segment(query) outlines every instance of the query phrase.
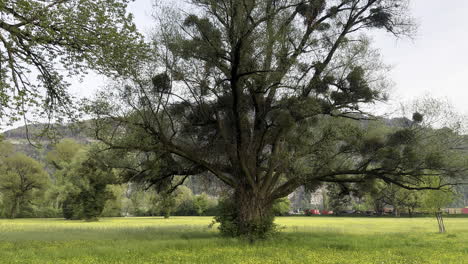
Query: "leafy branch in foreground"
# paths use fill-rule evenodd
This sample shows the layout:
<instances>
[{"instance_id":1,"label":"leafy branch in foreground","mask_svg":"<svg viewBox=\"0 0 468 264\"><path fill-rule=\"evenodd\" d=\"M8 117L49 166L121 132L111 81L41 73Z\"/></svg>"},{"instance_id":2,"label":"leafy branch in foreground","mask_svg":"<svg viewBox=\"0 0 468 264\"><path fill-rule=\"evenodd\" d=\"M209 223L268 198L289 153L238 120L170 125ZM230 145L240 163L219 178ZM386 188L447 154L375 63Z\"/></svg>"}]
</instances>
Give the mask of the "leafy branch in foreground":
<instances>
[{"instance_id":1,"label":"leafy branch in foreground","mask_svg":"<svg viewBox=\"0 0 468 264\"><path fill-rule=\"evenodd\" d=\"M64 80L68 76L79 76L91 70L108 75L129 75L134 68L136 61L145 57L146 47L142 37L136 30L132 16L125 12L129 0L51 0L45 1L33 0L1 1L0 9L0 119L13 122L26 117L27 113L32 114L28 118L47 117L62 118L74 110L72 99L67 91L69 84Z\"/></svg>"}]
</instances>

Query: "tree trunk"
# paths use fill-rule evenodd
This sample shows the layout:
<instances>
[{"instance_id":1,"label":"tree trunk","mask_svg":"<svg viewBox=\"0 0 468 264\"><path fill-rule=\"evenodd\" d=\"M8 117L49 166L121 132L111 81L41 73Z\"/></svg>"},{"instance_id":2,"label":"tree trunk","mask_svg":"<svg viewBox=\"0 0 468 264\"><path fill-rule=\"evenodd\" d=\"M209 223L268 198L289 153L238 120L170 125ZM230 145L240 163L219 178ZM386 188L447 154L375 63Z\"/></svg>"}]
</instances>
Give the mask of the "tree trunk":
<instances>
[{"instance_id":1,"label":"tree trunk","mask_svg":"<svg viewBox=\"0 0 468 264\"><path fill-rule=\"evenodd\" d=\"M241 234L260 233L260 234L268 232L270 227L272 224L272 213L270 207L264 199L250 192L244 192L242 191L236 195L236 201L238 217L238 229Z\"/></svg>"},{"instance_id":2,"label":"tree trunk","mask_svg":"<svg viewBox=\"0 0 468 264\"><path fill-rule=\"evenodd\" d=\"M439 211L435 213L437 221L438 221L439 231L439 233L444 233L446 232L444 223L442 215L442 213L443 212Z\"/></svg>"},{"instance_id":3,"label":"tree trunk","mask_svg":"<svg viewBox=\"0 0 468 264\"><path fill-rule=\"evenodd\" d=\"M413 217L411 208L408 208L408 213L410 218L412 218Z\"/></svg>"},{"instance_id":4,"label":"tree trunk","mask_svg":"<svg viewBox=\"0 0 468 264\"><path fill-rule=\"evenodd\" d=\"M395 217L399 217L400 216L399 209L398 208L394 206L393 212Z\"/></svg>"},{"instance_id":5,"label":"tree trunk","mask_svg":"<svg viewBox=\"0 0 468 264\"><path fill-rule=\"evenodd\" d=\"M164 211L164 217L165 219L169 219L171 214L171 210L167 209L165 210Z\"/></svg>"},{"instance_id":6,"label":"tree trunk","mask_svg":"<svg viewBox=\"0 0 468 264\"><path fill-rule=\"evenodd\" d=\"M272 210L272 201L263 197L249 188L237 188L232 199L223 202L222 207L222 212L216 219L220 224L220 230L223 235L238 237L237 236L245 237L252 241L259 238L261 239L266 237L275 230L274 217Z\"/></svg>"},{"instance_id":7,"label":"tree trunk","mask_svg":"<svg viewBox=\"0 0 468 264\"><path fill-rule=\"evenodd\" d=\"M15 218L16 214L16 204L15 202L12 206L10 213L10 217L11 219Z\"/></svg>"},{"instance_id":8,"label":"tree trunk","mask_svg":"<svg viewBox=\"0 0 468 264\"><path fill-rule=\"evenodd\" d=\"M12 219L16 217L16 213L18 206L18 202L17 198L14 198L14 199L11 206L10 214L10 218Z\"/></svg>"}]
</instances>

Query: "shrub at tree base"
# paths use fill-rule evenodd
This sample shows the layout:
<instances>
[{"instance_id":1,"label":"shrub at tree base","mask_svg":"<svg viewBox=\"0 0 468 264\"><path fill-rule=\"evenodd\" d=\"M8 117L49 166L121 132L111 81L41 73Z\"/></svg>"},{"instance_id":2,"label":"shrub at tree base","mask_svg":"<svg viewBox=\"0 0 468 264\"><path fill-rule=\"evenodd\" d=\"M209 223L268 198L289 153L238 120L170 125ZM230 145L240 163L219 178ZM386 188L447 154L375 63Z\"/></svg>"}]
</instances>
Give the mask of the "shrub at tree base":
<instances>
[{"instance_id":1,"label":"shrub at tree base","mask_svg":"<svg viewBox=\"0 0 468 264\"><path fill-rule=\"evenodd\" d=\"M240 216L238 213L237 206L233 201L233 199L226 199L221 201L218 206L218 214L215 218L216 222L220 223L219 230L223 236L234 237L242 237L252 241L259 239L264 239L270 237L278 231L278 227L274 222L274 214L272 208L263 208L263 215L253 214L252 217L256 217L246 222L244 216Z\"/></svg>"}]
</instances>

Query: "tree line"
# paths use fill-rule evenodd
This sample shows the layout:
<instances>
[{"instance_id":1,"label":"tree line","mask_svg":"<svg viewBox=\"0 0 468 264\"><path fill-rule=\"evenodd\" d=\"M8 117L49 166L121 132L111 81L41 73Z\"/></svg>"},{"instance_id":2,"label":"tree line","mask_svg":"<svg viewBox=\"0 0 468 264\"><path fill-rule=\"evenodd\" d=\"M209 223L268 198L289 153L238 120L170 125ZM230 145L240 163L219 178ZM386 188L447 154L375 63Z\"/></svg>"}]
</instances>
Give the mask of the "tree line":
<instances>
[{"instance_id":1,"label":"tree line","mask_svg":"<svg viewBox=\"0 0 468 264\"><path fill-rule=\"evenodd\" d=\"M93 145L81 145L72 139L64 139L53 146L51 150L47 152L44 164L20 152L15 151L14 146L7 142L0 142L0 217L10 218L25 217L63 217L67 219L74 219L95 220L99 217L142 216L199 215L214 215L218 204L218 199L203 193L196 195L187 186L181 186L173 193L158 193L153 189L134 183L122 183L113 169L106 168L104 164L100 164L98 158L92 158Z\"/></svg>"},{"instance_id":2,"label":"tree line","mask_svg":"<svg viewBox=\"0 0 468 264\"><path fill-rule=\"evenodd\" d=\"M459 206L458 200L465 194L452 188L443 188L440 190L411 191L392 184L387 184L383 182L379 182L368 190L356 189L349 191L343 190L339 185L331 184L327 186L325 207L339 215L350 210L361 215L379 216L386 215L392 215L398 217L402 215L411 217L419 215L422 216L432 215L437 212L442 212L442 210L452 206L453 207Z\"/></svg>"},{"instance_id":3,"label":"tree line","mask_svg":"<svg viewBox=\"0 0 468 264\"><path fill-rule=\"evenodd\" d=\"M95 220L99 217L144 216L163 216L168 218L172 215L188 216L215 215L219 212L219 199L227 198L219 195L212 196L202 192L194 196L192 189L204 190L201 183L192 182L179 186L171 193L159 192L148 185L144 185L139 182L125 182L119 179L118 171L98 162L102 157L92 155L96 146L79 144L72 139L64 139L54 145L45 155L46 165L15 150L13 145L7 142L0 143L0 217L63 217L67 219L76 219ZM322 209L331 210L337 215L349 209L364 212L369 211L377 215L383 215L385 206L391 206L393 215L398 216L402 213L411 217L416 213L434 213L454 203L461 193L450 187L435 191L422 191L408 190L384 181L377 181L372 184L344 186L336 183L329 183L324 188ZM292 208L289 199L283 198L275 204L275 215L286 215ZM315 208L318 205L311 205L310 195L306 195L300 206L301 210Z\"/></svg>"}]
</instances>

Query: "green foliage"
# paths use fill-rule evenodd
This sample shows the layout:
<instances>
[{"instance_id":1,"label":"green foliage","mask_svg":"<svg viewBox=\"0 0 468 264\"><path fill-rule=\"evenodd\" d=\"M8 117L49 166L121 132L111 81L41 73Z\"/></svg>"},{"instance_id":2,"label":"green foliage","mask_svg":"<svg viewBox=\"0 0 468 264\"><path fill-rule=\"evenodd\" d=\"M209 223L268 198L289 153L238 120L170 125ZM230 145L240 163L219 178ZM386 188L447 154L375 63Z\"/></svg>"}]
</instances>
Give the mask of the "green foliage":
<instances>
[{"instance_id":1,"label":"green foliage","mask_svg":"<svg viewBox=\"0 0 468 264\"><path fill-rule=\"evenodd\" d=\"M185 216L196 215L196 210L194 205L196 198L197 197L193 195L192 190L187 187L183 185L178 187L176 191L177 201L177 208L175 208L174 213L176 215Z\"/></svg>"},{"instance_id":2,"label":"green foliage","mask_svg":"<svg viewBox=\"0 0 468 264\"><path fill-rule=\"evenodd\" d=\"M68 165L70 165L75 157L84 147L72 139L64 139L59 142L53 146L53 149L46 154L46 160L53 165L55 169L59 170Z\"/></svg>"},{"instance_id":3,"label":"green foliage","mask_svg":"<svg viewBox=\"0 0 468 264\"><path fill-rule=\"evenodd\" d=\"M124 206L123 202L126 190L127 185L109 185L108 184L107 189L113 198L114 199L108 199L105 204L104 208L101 214L102 217L118 217L122 216L123 206Z\"/></svg>"},{"instance_id":4,"label":"green foliage","mask_svg":"<svg viewBox=\"0 0 468 264\"><path fill-rule=\"evenodd\" d=\"M452 186L439 187L441 179L427 176L423 183L425 187L434 187L434 190L409 190L394 184L381 181L375 181L370 185L362 185L358 187L364 198L366 206L370 208L372 207L377 212L381 212L384 206L388 205L393 207L393 213L397 216L406 211L411 217L415 211L422 213L435 213L448 206L456 200L457 195ZM416 184L414 187L417 188Z\"/></svg>"},{"instance_id":5,"label":"green foliage","mask_svg":"<svg viewBox=\"0 0 468 264\"><path fill-rule=\"evenodd\" d=\"M155 215L159 213L156 207L153 202L155 198L156 194L154 191L146 191L138 185L130 183L127 188L128 189L126 197L123 201L123 206L124 210L123 214L126 216L150 216Z\"/></svg>"},{"instance_id":6,"label":"green foliage","mask_svg":"<svg viewBox=\"0 0 468 264\"><path fill-rule=\"evenodd\" d=\"M204 215L204 212L208 209L209 205L209 200L208 196L204 193L203 194L196 196L193 202L193 205L197 215Z\"/></svg>"},{"instance_id":7,"label":"green foliage","mask_svg":"<svg viewBox=\"0 0 468 264\"><path fill-rule=\"evenodd\" d=\"M368 83L365 77L365 71L360 67L356 67L347 75L346 79L341 82L339 91L335 91L331 93L331 97L337 105L345 105L349 103L349 101L364 102L371 102L379 98L380 94L376 91L371 88Z\"/></svg>"},{"instance_id":8,"label":"green foliage","mask_svg":"<svg viewBox=\"0 0 468 264\"><path fill-rule=\"evenodd\" d=\"M212 216L216 214L218 209L218 199L208 195L204 193L197 195L192 195L192 192L187 187L183 186L179 186L177 191L180 192L177 196L178 205L174 212L175 215L186 216L204 216L202 215ZM185 190L183 195L180 194L181 190Z\"/></svg>"},{"instance_id":9,"label":"green foliage","mask_svg":"<svg viewBox=\"0 0 468 264\"><path fill-rule=\"evenodd\" d=\"M112 169L106 168L98 159L98 157L90 155L87 153L82 153L66 168L64 172L66 180L71 184L67 188L66 198L64 202L64 217L71 219L78 219L93 220L100 216L107 201L114 198L113 193L107 189L108 185L115 183L116 179Z\"/></svg>"},{"instance_id":10,"label":"green foliage","mask_svg":"<svg viewBox=\"0 0 468 264\"><path fill-rule=\"evenodd\" d=\"M290 209L291 205L291 204L290 200L286 197L284 197L276 200L273 205L272 210L275 216L282 216L287 215Z\"/></svg>"},{"instance_id":11,"label":"green foliage","mask_svg":"<svg viewBox=\"0 0 468 264\"><path fill-rule=\"evenodd\" d=\"M42 111L65 113L69 114L71 109L71 98L67 92L68 83L63 80L67 76L84 74L90 69L109 75L128 75L133 71L133 67L138 59L144 59L146 55L146 46L141 35L136 31L132 15L126 14L127 0L62 0L44 1L35 0L23 1L1 1L0 6L0 12L2 17L0 45L2 46L0 57L5 66L0 69L0 117L10 117L11 121L15 121L24 114L25 109L36 107L39 115ZM30 81L36 78L38 82Z\"/></svg>"},{"instance_id":12,"label":"green foliage","mask_svg":"<svg viewBox=\"0 0 468 264\"><path fill-rule=\"evenodd\" d=\"M156 202L158 205L158 207L164 217L165 218L169 218L171 215L176 206L176 200L173 194L171 192L170 194L166 193L161 193L163 194L160 194Z\"/></svg>"},{"instance_id":13,"label":"green foliage","mask_svg":"<svg viewBox=\"0 0 468 264\"><path fill-rule=\"evenodd\" d=\"M218 203L217 199L206 194L194 195L190 189L183 185L177 188L173 193L158 193L153 189L146 190L139 188L131 188L130 198L127 200L127 204L122 206L129 208L128 213L135 216L166 216L168 217L172 215L181 216L189 216L214 215L217 211L217 207Z\"/></svg>"},{"instance_id":14,"label":"green foliage","mask_svg":"<svg viewBox=\"0 0 468 264\"><path fill-rule=\"evenodd\" d=\"M421 208L423 201L424 194L422 191L410 190L401 187L391 183L389 184L382 181L376 181L373 185L370 190L360 190L363 192L368 192L365 197L367 205L373 205L373 209L378 213L382 213L383 207L388 205L393 207L393 212L395 216L399 216L404 210L411 216L416 210Z\"/></svg>"},{"instance_id":15,"label":"green foliage","mask_svg":"<svg viewBox=\"0 0 468 264\"><path fill-rule=\"evenodd\" d=\"M351 194L345 185L341 184L328 184L327 186L328 206L327 210L332 210L335 214L339 214L342 211L348 209L351 205L351 198L350 194Z\"/></svg>"},{"instance_id":16,"label":"green foliage","mask_svg":"<svg viewBox=\"0 0 468 264\"><path fill-rule=\"evenodd\" d=\"M17 153L5 158L0 156L0 189L4 211L5 215L10 218L14 218L21 214L25 207L40 199L44 190L49 183L48 175L41 164L35 160L22 154Z\"/></svg>"},{"instance_id":17,"label":"green foliage","mask_svg":"<svg viewBox=\"0 0 468 264\"><path fill-rule=\"evenodd\" d=\"M61 208L63 215L66 219L79 219L94 220L101 215L107 202L116 198L113 194L114 192L107 187L110 185L116 183L116 177L113 170L105 166L105 159L93 152L93 147L87 148L70 139L65 139L56 144L52 150L47 155L47 159L55 168L54 176L55 180L55 186L49 190L48 195L55 201L54 205L57 210Z\"/></svg>"},{"instance_id":18,"label":"green foliage","mask_svg":"<svg viewBox=\"0 0 468 264\"><path fill-rule=\"evenodd\" d=\"M0 163L3 161L1 160L13 154L14 153L14 149L12 144L8 142L3 142L5 141L0 140Z\"/></svg>"},{"instance_id":19,"label":"green foliage","mask_svg":"<svg viewBox=\"0 0 468 264\"><path fill-rule=\"evenodd\" d=\"M434 212L438 212L443 208L444 208L450 204L454 201L456 197L455 193L451 189L447 188L443 188L445 189L430 191L425 191L423 197L422 202L422 206L421 206L424 211L434 213Z\"/></svg>"}]
</instances>

